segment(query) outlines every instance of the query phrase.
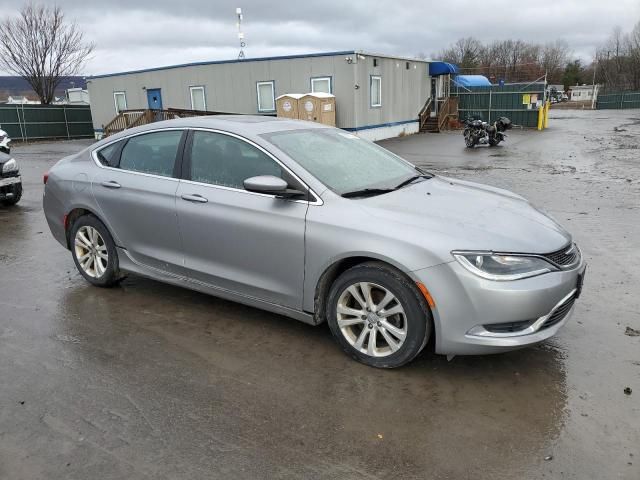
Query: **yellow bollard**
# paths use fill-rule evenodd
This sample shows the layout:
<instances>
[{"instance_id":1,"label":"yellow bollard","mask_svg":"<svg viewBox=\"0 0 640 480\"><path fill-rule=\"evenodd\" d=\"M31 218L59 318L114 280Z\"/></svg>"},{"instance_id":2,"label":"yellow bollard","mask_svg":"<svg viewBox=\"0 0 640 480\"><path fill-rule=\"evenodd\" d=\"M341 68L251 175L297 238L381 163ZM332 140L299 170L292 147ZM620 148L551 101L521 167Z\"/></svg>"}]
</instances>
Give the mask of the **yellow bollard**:
<instances>
[{"instance_id":1,"label":"yellow bollard","mask_svg":"<svg viewBox=\"0 0 640 480\"><path fill-rule=\"evenodd\" d=\"M544 118L544 129L548 128L548 118L551 101L546 101L544 109L545 109Z\"/></svg>"},{"instance_id":2,"label":"yellow bollard","mask_svg":"<svg viewBox=\"0 0 640 480\"><path fill-rule=\"evenodd\" d=\"M542 130L543 129L544 113L544 107L540 106L539 108L538 106L538 121L537 128L538 130Z\"/></svg>"}]
</instances>

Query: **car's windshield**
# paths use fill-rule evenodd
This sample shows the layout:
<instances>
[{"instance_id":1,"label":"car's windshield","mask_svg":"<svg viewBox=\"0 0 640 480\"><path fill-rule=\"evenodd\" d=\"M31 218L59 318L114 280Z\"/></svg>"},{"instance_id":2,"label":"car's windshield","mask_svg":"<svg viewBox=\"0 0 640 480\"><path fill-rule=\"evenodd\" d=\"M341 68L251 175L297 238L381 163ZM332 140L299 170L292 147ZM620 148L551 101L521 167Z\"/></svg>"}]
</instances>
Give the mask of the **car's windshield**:
<instances>
[{"instance_id":1,"label":"car's windshield","mask_svg":"<svg viewBox=\"0 0 640 480\"><path fill-rule=\"evenodd\" d=\"M380 146L347 132L336 129L310 129L278 132L261 135L266 139L288 155L310 173L332 190L341 195L346 193L368 189L393 189L403 182L422 173L411 165Z\"/></svg>"}]
</instances>

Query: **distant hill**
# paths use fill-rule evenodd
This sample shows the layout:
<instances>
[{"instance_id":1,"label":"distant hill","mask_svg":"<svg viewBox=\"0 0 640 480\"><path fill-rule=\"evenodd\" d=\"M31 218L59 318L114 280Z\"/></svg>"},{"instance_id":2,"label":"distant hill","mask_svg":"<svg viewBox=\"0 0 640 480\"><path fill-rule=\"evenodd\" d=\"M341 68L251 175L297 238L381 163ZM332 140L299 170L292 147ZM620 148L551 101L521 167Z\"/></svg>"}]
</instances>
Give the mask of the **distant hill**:
<instances>
[{"instance_id":1,"label":"distant hill","mask_svg":"<svg viewBox=\"0 0 640 480\"><path fill-rule=\"evenodd\" d=\"M14 76L0 76L0 102L6 101L8 96L25 96L31 99L37 99L37 96L27 81L20 77ZM83 76L73 76L69 77L64 77L56 90L55 95L59 97L64 95L65 90L69 88L81 88L86 89L86 82Z\"/></svg>"}]
</instances>

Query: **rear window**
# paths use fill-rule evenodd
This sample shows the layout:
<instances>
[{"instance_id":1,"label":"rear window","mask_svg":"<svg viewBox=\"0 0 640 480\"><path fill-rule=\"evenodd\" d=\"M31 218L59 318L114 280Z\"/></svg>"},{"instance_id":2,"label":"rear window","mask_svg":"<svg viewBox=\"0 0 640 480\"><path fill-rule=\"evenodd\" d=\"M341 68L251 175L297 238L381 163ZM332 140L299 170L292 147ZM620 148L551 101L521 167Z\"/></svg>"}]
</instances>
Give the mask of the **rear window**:
<instances>
[{"instance_id":1,"label":"rear window","mask_svg":"<svg viewBox=\"0 0 640 480\"><path fill-rule=\"evenodd\" d=\"M122 141L118 141L105 147L101 149L97 152L97 156L99 161L103 166L107 166L116 167L118 163L118 154Z\"/></svg>"}]
</instances>

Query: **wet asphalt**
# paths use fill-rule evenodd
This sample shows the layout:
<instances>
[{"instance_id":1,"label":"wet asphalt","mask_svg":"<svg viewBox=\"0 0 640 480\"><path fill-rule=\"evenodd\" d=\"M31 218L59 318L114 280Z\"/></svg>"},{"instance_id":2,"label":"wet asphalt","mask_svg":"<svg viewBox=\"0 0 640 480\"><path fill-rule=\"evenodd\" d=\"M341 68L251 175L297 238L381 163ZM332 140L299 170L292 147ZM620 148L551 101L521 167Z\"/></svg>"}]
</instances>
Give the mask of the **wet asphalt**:
<instances>
[{"instance_id":1,"label":"wet asphalt","mask_svg":"<svg viewBox=\"0 0 640 480\"><path fill-rule=\"evenodd\" d=\"M115 289L92 288L77 273L69 253L50 236L41 208L42 174L59 158L87 146L87 140L17 145L13 152L21 166L26 194L15 208L0 207L0 479L371 479L394 478L464 479L640 479L640 336L625 335L626 328L640 329L640 111L561 111L553 112L548 131L514 131L503 146L465 150L460 132L417 135L381 142L386 147L433 172L515 190L552 215L572 232L589 263L584 290L572 318L556 337L539 346L495 356L445 358L426 352L407 367L390 371L376 370L351 361L335 345L326 326L312 327L283 317L131 275Z\"/></svg>"}]
</instances>

